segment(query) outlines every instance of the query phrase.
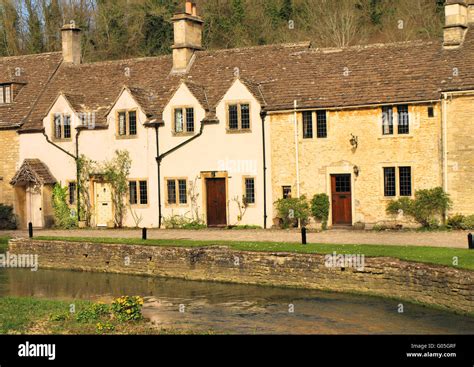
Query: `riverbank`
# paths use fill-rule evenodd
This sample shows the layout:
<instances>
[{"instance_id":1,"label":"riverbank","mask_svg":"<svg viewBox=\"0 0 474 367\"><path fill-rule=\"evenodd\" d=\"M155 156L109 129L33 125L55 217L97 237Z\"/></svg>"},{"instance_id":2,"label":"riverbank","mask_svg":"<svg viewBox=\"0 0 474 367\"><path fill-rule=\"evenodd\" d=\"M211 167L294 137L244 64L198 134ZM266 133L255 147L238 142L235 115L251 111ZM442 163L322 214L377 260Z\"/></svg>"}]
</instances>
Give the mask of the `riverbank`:
<instances>
[{"instance_id":1,"label":"riverbank","mask_svg":"<svg viewBox=\"0 0 474 367\"><path fill-rule=\"evenodd\" d=\"M0 334L43 335L141 335L210 334L210 332L187 331L158 328L146 319L128 322L120 321L103 310L112 307L108 304L81 300L67 301L52 300L26 297L0 297ZM71 312L71 307L74 307L74 313Z\"/></svg>"},{"instance_id":2,"label":"riverbank","mask_svg":"<svg viewBox=\"0 0 474 367\"><path fill-rule=\"evenodd\" d=\"M275 286L357 293L396 298L435 306L447 310L470 314L474 314L474 273L468 270L432 264L426 264L386 257L366 257L363 268L340 265L330 266L322 253L270 252L240 250L226 246L150 246L113 243L101 244L90 241L28 240L16 239L10 241L10 251L15 254L38 254L41 269L57 269L153 276L194 280Z\"/></svg>"}]
</instances>

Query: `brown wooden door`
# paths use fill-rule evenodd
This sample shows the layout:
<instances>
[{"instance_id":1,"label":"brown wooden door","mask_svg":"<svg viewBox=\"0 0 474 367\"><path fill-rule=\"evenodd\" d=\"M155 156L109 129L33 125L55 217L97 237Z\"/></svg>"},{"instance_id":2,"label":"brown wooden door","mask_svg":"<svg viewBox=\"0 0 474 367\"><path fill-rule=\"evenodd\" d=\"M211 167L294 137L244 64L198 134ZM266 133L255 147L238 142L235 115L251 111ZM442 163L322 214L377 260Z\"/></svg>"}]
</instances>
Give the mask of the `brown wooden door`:
<instances>
[{"instance_id":1,"label":"brown wooden door","mask_svg":"<svg viewBox=\"0 0 474 367\"><path fill-rule=\"evenodd\" d=\"M332 199L332 217L333 225L352 225L352 200L351 179L351 175L331 175Z\"/></svg>"},{"instance_id":2,"label":"brown wooden door","mask_svg":"<svg viewBox=\"0 0 474 367\"><path fill-rule=\"evenodd\" d=\"M207 199L207 223L209 227L218 226L227 226L226 211L226 181L222 177L217 179L206 179Z\"/></svg>"}]
</instances>

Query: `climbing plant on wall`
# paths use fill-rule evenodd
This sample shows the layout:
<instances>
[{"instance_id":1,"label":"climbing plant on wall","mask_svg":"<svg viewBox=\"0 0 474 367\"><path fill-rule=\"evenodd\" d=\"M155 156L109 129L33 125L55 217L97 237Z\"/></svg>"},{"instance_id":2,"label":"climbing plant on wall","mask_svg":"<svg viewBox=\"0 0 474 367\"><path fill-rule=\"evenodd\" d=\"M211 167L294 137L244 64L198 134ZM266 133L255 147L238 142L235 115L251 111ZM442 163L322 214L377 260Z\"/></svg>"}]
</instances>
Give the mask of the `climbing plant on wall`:
<instances>
[{"instance_id":1,"label":"climbing plant on wall","mask_svg":"<svg viewBox=\"0 0 474 367\"><path fill-rule=\"evenodd\" d=\"M128 191L128 175L129 177L132 161L129 152L125 150L117 150L113 159L104 163L103 167L104 179L112 184L112 200L114 207L114 218L115 226L119 228L123 228L123 222L127 211L126 198Z\"/></svg>"}]
</instances>

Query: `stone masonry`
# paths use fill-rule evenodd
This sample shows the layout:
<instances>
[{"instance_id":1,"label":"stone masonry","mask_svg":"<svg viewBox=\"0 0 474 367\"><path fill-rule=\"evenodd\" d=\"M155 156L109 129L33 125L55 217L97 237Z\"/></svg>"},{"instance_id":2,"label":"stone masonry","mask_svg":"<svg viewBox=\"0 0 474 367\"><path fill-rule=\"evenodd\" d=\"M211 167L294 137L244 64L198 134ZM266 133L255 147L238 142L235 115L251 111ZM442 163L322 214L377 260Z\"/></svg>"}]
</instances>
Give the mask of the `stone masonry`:
<instances>
[{"instance_id":1,"label":"stone masonry","mask_svg":"<svg viewBox=\"0 0 474 367\"><path fill-rule=\"evenodd\" d=\"M441 266L402 261L389 258L366 258L364 269L358 270L351 268L329 268L325 266L325 256L316 254L301 254L234 251L226 247L208 247L198 248L113 245L18 239L10 241L10 252L16 254L38 254L40 269L58 269L129 274L179 278L190 280L213 281L288 287L362 293L420 302L463 313L474 313L474 273L470 271Z\"/></svg>"}]
</instances>

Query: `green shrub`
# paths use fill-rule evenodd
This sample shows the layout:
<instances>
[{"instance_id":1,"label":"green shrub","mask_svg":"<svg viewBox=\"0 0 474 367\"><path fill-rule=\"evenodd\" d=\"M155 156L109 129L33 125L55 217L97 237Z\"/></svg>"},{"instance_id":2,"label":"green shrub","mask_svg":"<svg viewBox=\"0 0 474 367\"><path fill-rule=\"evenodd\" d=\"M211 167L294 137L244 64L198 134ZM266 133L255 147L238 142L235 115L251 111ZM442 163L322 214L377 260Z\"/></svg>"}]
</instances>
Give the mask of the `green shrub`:
<instances>
[{"instance_id":1,"label":"green shrub","mask_svg":"<svg viewBox=\"0 0 474 367\"><path fill-rule=\"evenodd\" d=\"M330 203L328 195L324 194L316 194L311 201L311 212L313 217L317 220L321 222L323 229L327 229L327 225L329 216Z\"/></svg>"},{"instance_id":2,"label":"green shrub","mask_svg":"<svg viewBox=\"0 0 474 367\"><path fill-rule=\"evenodd\" d=\"M442 217L444 214L451 206L451 201L448 194L447 195L441 187L432 189L420 190L415 193L415 199L405 198L390 202L387 207L387 213L394 215L399 214L401 210L404 215L410 216L425 228L438 228L439 224L438 217Z\"/></svg>"},{"instance_id":3,"label":"green shrub","mask_svg":"<svg viewBox=\"0 0 474 367\"><path fill-rule=\"evenodd\" d=\"M144 302L142 298L137 296L132 297L128 296L124 296L117 299L113 301L112 306L112 311L116 319L120 321L137 321L143 318L141 311Z\"/></svg>"},{"instance_id":4,"label":"green shrub","mask_svg":"<svg viewBox=\"0 0 474 367\"><path fill-rule=\"evenodd\" d=\"M172 215L163 219L163 224L166 229L175 229L196 230L203 229L207 227L202 221L198 220L189 219L184 216L176 215Z\"/></svg>"},{"instance_id":5,"label":"green shrub","mask_svg":"<svg viewBox=\"0 0 474 367\"><path fill-rule=\"evenodd\" d=\"M468 230L474 230L474 215L468 215L470 216L466 216L463 221L463 229Z\"/></svg>"},{"instance_id":6,"label":"green shrub","mask_svg":"<svg viewBox=\"0 0 474 367\"><path fill-rule=\"evenodd\" d=\"M282 224L283 228L289 228L292 224L296 224L298 220L300 221L302 226L306 225L310 216L310 210L308 202L306 196L302 195L301 198L291 198L281 199L276 202L275 203L278 216L282 220ZM291 211L293 211L293 218L290 218Z\"/></svg>"},{"instance_id":7,"label":"green shrub","mask_svg":"<svg viewBox=\"0 0 474 367\"><path fill-rule=\"evenodd\" d=\"M104 316L110 315L111 311L110 310L110 306L102 303L95 303L79 311L76 316L76 320L81 323L87 323L101 319Z\"/></svg>"},{"instance_id":8,"label":"green shrub","mask_svg":"<svg viewBox=\"0 0 474 367\"><path fill-rule=\"evenodd\" d=\"M58 184L56 184L53 189L52 198L52 203L54 214L55 223L56 227L64 229L69 229L77 227L77 216L73 215L69 207L67 202L68 196L68 187L62 187Z\"/></svg>"},{"instance_id":9,"label":"green shrub","mask_svg":"<svg viewBox=\"0 0 474 367\"><path fill-rule=\"evenodd\" d=\"M5 229L16 229L17 227L17 220L13 210L13 207L8 205L0 204L0 230Z\"/></svg>"},{"instance_id":10,"label":"green shrub","mask_svg":"<svg viewBox=\"0 0 474 367\"><path fill-rule=\"evenodd\" d=\"M457 230L465 229L464 226L465 216L461 214L456 214L448 218L447 225L448 227L452 229Z\"/></svg>"}]
</instances>

